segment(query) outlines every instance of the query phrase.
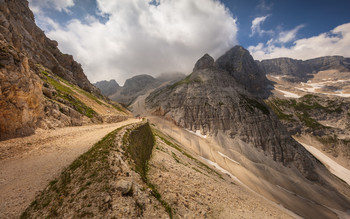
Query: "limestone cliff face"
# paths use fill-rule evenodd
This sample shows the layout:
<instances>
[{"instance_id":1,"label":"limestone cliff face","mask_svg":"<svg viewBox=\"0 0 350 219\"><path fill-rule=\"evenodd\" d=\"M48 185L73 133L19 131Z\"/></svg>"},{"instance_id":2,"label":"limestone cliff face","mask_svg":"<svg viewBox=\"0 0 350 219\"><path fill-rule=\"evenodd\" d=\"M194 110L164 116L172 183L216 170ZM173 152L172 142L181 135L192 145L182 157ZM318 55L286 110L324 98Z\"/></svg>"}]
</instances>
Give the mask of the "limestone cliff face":
<instances>
[{"instance_id":1,"label":"limestone cliff face","mask_svg":"<svg viewBox=\"0 0 350 219\"><path fill-rule=\"evenodd\" d=\"M121 88L118 83L114 80L110 80L110 81L103 80L95 83L93 84L98 88L99 88L102 94L107 96L111 95L115 93Z\"/></svg>"},{"instance_id":2,"label":"limestone cliff face","mask_svg":"<svg viewBox=\"0 0 350 219\"><path fill-rule=\"evenodd\" d=\"M45 82L49 79L60 86L60 81L56 77L58 76L72 85L78 86L93 95L102 97L98 89L93 86L88 80L81 67L70 55L62 54L57 47L57 42L51 40L46 37L43 31L38 28L35 23L33 14L28 7L28 1L24 0L4 0L0 2L0 139L32 134L43 118L51 116L52 109L51 105L58 109L63 107L58 107L57 98L52 101L47 101L52 98L53 88ZM82 124L78 121L71 123L71 119L67 119L66 125ZM56 113L57 118L64 116L62 110ZM76 113L69 113L68 116L72 115ZM46 76L42 75L45 70ZM73 98L72 95L66 98Z\"/></svg>"},{"instance_id":3,"label":"limestone cliff face","mask_svg":"<svg viewBox=\"0 0 350 219\"><path fill-rule=\"evenodd\" d=\"M345 58L341 56L327 56L323 57L302 61L304 60L299 60L288 58L279 58L259 61L255 61L258 65L263 71L265 74L293 76L292 81L306 81L311 78L313 74L318 72L324 70L334 69L342 71L350 71L350 58Z\"/></svg>"},{"instance_id":4,"label":"limestone cliff face","mask_svg":"<svg viewBox=\"0 0 350 219\"><path fill-rule=\"evenodd\" d=\"M38 121L43 115L43 108L42 103L43 99L42 90L42 83L38 76L34 72L30 70L27 57L23 54L18 52L8 45L4 41L0 40L1 51L0 52L0 122L0 139L12 137L20 135L25 135L33 133Z\"/></svg>"},{"instance_id":5,"label":"limestone cliff face","mask_svg":"<svg viewBox=\"0 0 350 219\"><path fill-rule=\"evenodd\" d=\"M205 56L197 62L196 66L202 66L194 69L193 73L183 80L178 82L171 86L155 91L146 99L146 103L150 108L155 110L154 113L165 117L173 121L178 125L193 131L199 130L203 134L216 135L218 131L223 131L229 138L238 138L253 145L258 150L264 151L268 155L272 157L272 159L285 165L292 163L299 169L301 173L309 179L314 180L317 178L313 171L313 164L311 159L305 149L290 137L288 133L271 110L266 106L262 100L249 93L230 72L220 69L206 56ZM239 60L235 60L236 64L239 65ZM246 66L242 62L240 66ZM207 59L208 63L203 64ZM257 75L253 71L252 75Z\"/></svg>"},{"instance_id":6,"label":"limestone cliff face","mask_svg":"<svg viewBox=\"0 0 350 219\"><path fill-rule=\"evenodd\" d=\"M270 83L266 77L264 73L259 67L250 54L247 50L240 46L235 46L220 57L216 60L215 65L216 67L227 71L230 75L234 77L236 81L240 84L248 91L252 94L262 97L268 97L269 92L268 92L267 88Z\"/></svg>"},{"instance_id":7,"label":"limestone cliff face","mask_svg":"<svg viewBox=\"0 0 350 219\"><path fill-rule=\"evenodd\" d=\"M97 89L89 82L79 63L75 62L72 55L62 54L57 47L58 43L46 37L43 31L36 26L33 13L29 9L27 0L5 0L0 3L0 19L1 39L9 44L17 51L23 52L28 58L30 68L33 68L35 64L40 64L49 69L59 76L89 92L99 93Z\"/></svg>"},{"instance_id":8,"label":"limestone cliff face","mask_svg":"<svg viewBox=\"0 0 350 219\"><path fill-rule=\"evenodd\" d=\"M126 80L124 86L120 87L114 80L107 82L102 81L95 84L101 91L105 95L109 96L113 100L121 103L125 105L130 105L138 96L146 94L150 90L154 89L160 86L165 83L169 83L177 81L185 77L185 75L181 73L164 73L159 76L155 78L149 75L138 75L133 77Z\"/></svg>"}]
</instances>

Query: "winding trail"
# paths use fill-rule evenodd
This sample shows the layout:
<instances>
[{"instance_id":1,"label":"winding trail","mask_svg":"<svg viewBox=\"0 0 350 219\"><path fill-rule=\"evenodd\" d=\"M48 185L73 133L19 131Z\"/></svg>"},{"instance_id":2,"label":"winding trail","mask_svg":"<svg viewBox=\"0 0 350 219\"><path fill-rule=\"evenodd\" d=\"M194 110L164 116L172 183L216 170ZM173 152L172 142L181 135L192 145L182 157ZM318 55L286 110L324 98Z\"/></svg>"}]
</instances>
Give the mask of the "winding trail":
<instances>
[{"instance_id":1,"label":"winding trail","mask_svg":"<svg viewBox=\"0 0 350 219\"><path fill-rule=\"evenodd\" d=\"M97 142L102 139L105 135L119 127L140 121L136 119L130 119L122 122L111 124L93 125L74 127L68 127L55 130L39 130L33 135L28 137L6 140L8 141L0 141L0 218L18 218L23 211L34 199L37 193L44 189L48 183L60 174L62 170L78 157L89 149Z\"/></svg>"}]
</instances>

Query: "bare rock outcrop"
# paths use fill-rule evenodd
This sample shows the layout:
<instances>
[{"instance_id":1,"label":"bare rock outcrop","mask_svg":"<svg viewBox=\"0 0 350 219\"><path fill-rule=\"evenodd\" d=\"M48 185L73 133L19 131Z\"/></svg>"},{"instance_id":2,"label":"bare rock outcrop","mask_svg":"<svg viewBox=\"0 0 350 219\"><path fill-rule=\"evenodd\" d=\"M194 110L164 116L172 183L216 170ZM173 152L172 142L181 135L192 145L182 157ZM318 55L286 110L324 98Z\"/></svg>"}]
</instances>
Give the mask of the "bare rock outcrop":
<instances>
[{"instance_id":1,"label":"bare rock outcrop","mask_svg":"<svg viewBox=\"0 0 350 219\"><path fill-rule=\"evenodd\" d=\"M197 61L193 70L193 71L197 71L198 70L208 68L214 66L214 60L210 55L206 54L204 56Z\"/></svg>"},{"instance_id":2,"label":"bare rock outcrop","mask_svg":"<svg viewBox=\"0 0 350 219\"><path fill-rule=\"evenodd\" d=\"M171 86L153 92L146 100L148 107L155 110L154 113L167 118L173 121L178 125L187 129L195 131L199 130L204 135L216 135L218 131L222 131L231 138L238 138L245 142L250 143L257 149L272 157L272 159L285 165L293 163L305 177L311 180L316 180L317 176L313 170L314 168L312 159L308 152L291 137L275 115L265 103L260 99L246 91L245 86L240 84L241 81L237 80L230 72L217 67L197 68L192 74L183 80ZM238 63L243 59L238 59L233 66L245 66L250 64ZM243 49L241 54L237 53L236 56L244 56L245 52ZM253 75L259 75L256 73L250 73Z\"/></svg>"},{"instance_id":3,"label":"bare rock outcrop","mask_svg":"<svg viewBox=\"0 0 350 219\"><path fill-rule=\"evenodd\" d=\"M264 73L259 67L250 54L247 50L240 46L235 46L220 57L216 60L215 65L218 68L227 71L230 75L234 77L236 81L252 94L257 96L266 98L269 95L268 86L270 83L266 77Z\"/></svg>"},{"instance_id":4,"label":"bare rock outcrop","mask_svg":"<svg viewBox=\"0 0 350 219\"><path fill-rule=\"evenodd\" d=\"M83 71L80 64L75 61L71 55L63 54L59 51L57 42L47 38L42 30L36 26L33 14L29 8L27 0L4 0L0 2L0 139L4 139L14 137L32 134L37 127L49 127L51 122L53 127L58 127L70 125L80 125L83 123L81 114L85 111L78 109L70 104L74 101L77 102L72 95L66 97L71 99L71 103L63 100L57 93L57 88L64 86L72 86L74 85L83 89L87 96L104 99L99 90L90 83ZM58 86L48 86L47 79ZM65 105L70 107L70 110L65 110ZM61 85L64 79L66 85Z\"/></svg>"},{"instance_id":5,"label":"bare rock outcrop","mask_svg":"<svg viewBox=\"0 0 350 219\"><path fill-rule=\"evenodd\" d=\"M0 40L0 45L1 49L0 54L0 109L0 139L10 138L15 136L32 134L38 121L43 115L43 107L42 103L43 99L42 90L42 83L38 76L31 70L28 64L28 58L22 53L18 52L8 44L2 40Z\"/></svg>"},{"instance_id":6,"label":"bare rock outcrop","mask_svg":"<svg viewBox=\"0 0 350 219\"><path fill-rule=\"evenodd\" d=\"M332 70L346 71L344 72L350 71L350 58L345 58L341 56L327 56L313 59L305 60L306 61L287 58L280 58L257 61L256 62L265 74L278 75L283 75L288 77L289 81L294 82L298 82L302 81L305 82L311 78L312 78L314 73L325 70L334 69Z\"/></svg>"},{"instance_id":7,"label":"bare rock outcrop","mask_svg":"<svg viewBox=\"0 0 350 219\"><path fill-rule=\"evenodd\" d=\"M133 77L126 80L124 86L120 87L114 80L108 81L103 81L95 83L95 86L99 88L103 94L107 96L111 99L115 101L119 102L125 105L130 105L138 96L146 94L150 90L154 89L166 83L169 83L177 81L185 77L185 75L181 73L174 72L172 73L164 73L155 78L149 75L138 75Z\"/></svg>"}]
</instances>

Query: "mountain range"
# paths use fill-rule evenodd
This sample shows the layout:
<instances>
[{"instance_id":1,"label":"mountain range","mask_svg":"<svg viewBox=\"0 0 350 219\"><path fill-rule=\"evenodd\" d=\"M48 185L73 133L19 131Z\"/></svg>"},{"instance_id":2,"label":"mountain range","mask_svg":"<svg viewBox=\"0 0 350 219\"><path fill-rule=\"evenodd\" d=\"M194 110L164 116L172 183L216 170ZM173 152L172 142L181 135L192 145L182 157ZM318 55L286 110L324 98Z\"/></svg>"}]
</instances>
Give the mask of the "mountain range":
<instances>
[{"instance_id":1,"label":"mountain range","mask_svg":"<svg viewBox=\"0 0 350 219\"><path fill-rule=\"evenodd\" d=\"M55 132L61 127L92 124L113 123L127 120L131 123L120 127L107 135L71 163L63 167L61 172L36 194L21 202L20 207L12 206L6 189L12 183L3 178L0 193L5 195L0 204L0 217L43 218L78 218L83 217L106 218L238 218L349 218L350 194L348 134L350 107L347 97L350 87L350 59L338 56L332 56L303 61L286 58L257 61L242 46L235 46L215 60L207 53L194 64L191 74L174 73L164 74L155 78L148 75L133 76L121 87L115 80L90 83L79 64L72 57L59 51L57 42L47 38L42 30L37 27L27 1L5 0L0 3L0 140L0 161L5 173L19 162L35 155L35 148L28 152L9 157L3 156L1 151L12 150L8 139L24 137L48 130ZM321 144L330 152L318 151ZM330 161L323 157L328 153L333 154ZM42 150L40 156L44 156L49 150ZM343 164L344 170L338 168L337 163ZM131 121L132 114L140 118Z\"/></svg>"}]
</instances>

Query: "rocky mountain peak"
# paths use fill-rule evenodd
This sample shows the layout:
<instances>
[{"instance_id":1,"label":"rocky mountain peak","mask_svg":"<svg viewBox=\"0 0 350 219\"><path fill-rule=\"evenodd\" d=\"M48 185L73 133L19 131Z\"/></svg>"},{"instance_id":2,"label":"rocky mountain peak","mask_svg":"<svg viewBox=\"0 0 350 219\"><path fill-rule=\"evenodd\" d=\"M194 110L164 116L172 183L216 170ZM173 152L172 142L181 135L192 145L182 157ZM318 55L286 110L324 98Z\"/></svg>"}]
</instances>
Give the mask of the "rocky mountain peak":
<instances>
[{"instance_id":1,"label":"rocky mountain peak","mask_svg":"<svg viewBox=\"0 0 350 219\"><path fill-rule=\"evenodd\" d=\"M194 72L184 79L172 85L153 92L146 98L146 105L151 109L155 115L159 115L171 120L176 124L186 129L206 135L218 136L220 132L230 139L238 139L250 144L258 150L272 157L272 159L285 165L294 164L305 177L311 180L316 180L318 176L314 174L314 169L312 160L301 146L293 140L277 118L258 96L257 92L264 91L264 87L266 78L260 73L259 69L250 55L248 51L237 45L217 60L215 66L208 68L202 68L209 65L202 65L202 60L211 59L207 56L205 56L197 62ZM249 93L250 89L255 93Z\"/></svg>"},{"instance_id":2,"label":"rocky mountain peak","mask_svg":"<svg viewBox=\"0 0 350 219\"><path fill-rule=\"evenodd\" d=\"M110 80L110 81L103 80L95 83L93 84L98 88L99 88L102 93L103 94L107 96L108 96L115 93L116 92L121 88L118 83L114 80Z\"/></svg>"},{"instance_id":3,"label":"rocky mountain peak","mask_svg":"<svg viewBox=\"0 0 350 219\"><path fill-rule=\"evenodd\" d=\"M196 63L194 68L193 71L201 70L202 69L209 68L214 66L214 60L210 55L206 54L204 56L199 59Z\"/></svg>"},{"instance_id":4,"label":"rocky mountain peak","mask_svg":"<svg viewBox=\"0 0 350 219\"><path fill-rule=\"evenodd\" d=\"M234 77L238 83L244 86L246 90L247 90L253 94L264 97L267 97L267 92L266 88L269 83L268 79L266 77L252 57L249 52L241 46L235 46L228 51L223 55L216 60L215 65L218 68L227 71L230 75Z\"/></svg>"}]
</instances>

